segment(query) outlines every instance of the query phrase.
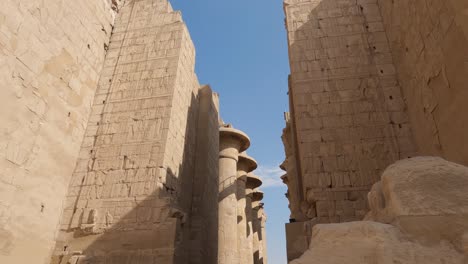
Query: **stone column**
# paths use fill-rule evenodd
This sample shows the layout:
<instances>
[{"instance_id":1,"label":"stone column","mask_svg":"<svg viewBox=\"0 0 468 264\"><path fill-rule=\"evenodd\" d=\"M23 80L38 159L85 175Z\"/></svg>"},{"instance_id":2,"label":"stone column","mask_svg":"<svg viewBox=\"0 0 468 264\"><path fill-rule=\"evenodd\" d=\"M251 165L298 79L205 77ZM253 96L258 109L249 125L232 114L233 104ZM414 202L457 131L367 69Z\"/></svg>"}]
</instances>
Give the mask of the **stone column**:
<instances>
[{"instance_id":1,"label":"stone column","mask_svg":"<svg viewBox=\"0 0 468 264\"><path fill-rule=\"evenodd\" d=\"M238 245L240 261L241 264L253 264L252 249L251 243L249 243L248 237L249 227L247 219L247 213L246 188L247 174L257 168L257 164L255 160L247 155L244 151L239 156L237 171L237 193L238 205L237 209L238 217Z\"/></svg>"},{"instance_id":2,"label":"stone column","mask_svg":"<svg viewBox=\"0 0 468 264\"><path fill-rule=\"evenodd\" d=\"M253 228L253 242L254 260L254 264L263 264L264 262L262 248L262 238L261 231L262 233L261 226L261 217L259 213L260 208L264 205L260 202L263 198L263 193L259 190L255 190L252 194L252 204L253 220L252 224Z\"/></svg>"},{"instance_id":3,"label":"stone column","mask_svg":"<svg viewBox=\"0 0 468 264\"><path fill-rule=\"evenodd\" d=\"M264 210L263 206L263 202L259 211L259 212L261 216L261 232L262 240L261 242L262 248L263 264L267 264L267 248L266 229L266 225L267 217Z\"/></svg>"},{"instance_id":4,"label":"stone column","mask_svg":"<svg viewBox=\"0 0 468 264\"><path fill-rule=\"evenodd\" d=\"M250 263L254 263L253 239L253 230L252 221L253 217L252 202L252 194L253 190L250 188L246 188L246 212L247 228L246 232L247 238L247 246L249 250L248 255L249 260L250 258Z\"/></svg>"},{"instance_id":5,"label":"stone column","mask_svg":"<svg viewBox=\"0 0 468 264\"><path fill-rule=\"evenodd\" d=\"M247 233L248 246L250 250L250 257L255 264L255 258L254 237L254 220L253 201L253 197L254 189L258 188L262 183L259 177L252 173L247 174L246 189L246 212L248 228ZM258 257L259 251L256 256Z\"/></svg>"},{"instance_id":6,"label":"stone column","mask_svg":"<svg viewBox=\"0 0 468 264\"><path fill-rule=\"evenodd\" d=\"M227 125L220 127L220 140L219 169L219 176L218 217L219 221L218 238L218 264L239 264L239 256L237 244L237 204L236 193L237 165L239 153L244 151L250 146L250 140L246 134Z\"/></svg>"}]
</instances>

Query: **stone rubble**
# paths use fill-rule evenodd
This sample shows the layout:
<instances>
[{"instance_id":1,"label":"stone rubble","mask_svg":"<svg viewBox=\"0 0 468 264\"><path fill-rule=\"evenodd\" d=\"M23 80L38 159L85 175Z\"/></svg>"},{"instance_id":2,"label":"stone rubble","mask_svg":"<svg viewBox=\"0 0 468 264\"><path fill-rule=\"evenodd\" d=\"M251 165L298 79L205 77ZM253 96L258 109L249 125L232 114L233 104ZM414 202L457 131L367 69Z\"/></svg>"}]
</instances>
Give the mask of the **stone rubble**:
<instances>
[{"instance_id":1,"label":"stone rubble","mask_svg":"<svg viewBox=\"0 0 468 264\"><path fill-rule=\"evenodd\" d=\"M395 263L434 264L438 263L463 264L468 263L467 241L468 227L468 167L463 166L434 157L419 157L400 161L392 165L383 172L381 181L375 184L369 194L370 210L365 221L335 224L318 224L313 227L310 248L299 258L291 262L291 264L336 263L362 264L371 263Z\"/></svg>"}]
</instances>

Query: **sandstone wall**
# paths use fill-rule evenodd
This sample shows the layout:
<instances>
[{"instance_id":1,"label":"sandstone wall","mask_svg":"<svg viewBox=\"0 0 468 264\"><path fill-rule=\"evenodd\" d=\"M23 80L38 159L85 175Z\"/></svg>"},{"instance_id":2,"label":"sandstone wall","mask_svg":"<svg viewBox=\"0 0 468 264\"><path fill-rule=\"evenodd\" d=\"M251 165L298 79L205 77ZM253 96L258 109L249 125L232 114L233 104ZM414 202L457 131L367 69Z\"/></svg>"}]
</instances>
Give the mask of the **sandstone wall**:
<instances>
[{"instance_id":1,"label":"sandstone wall","mask_svg":"<svg viewBox=\"0 0 468 264\"><path fill-rule=\"evenodd\" d=\"M465 264L466 262L463 255L449 244L444 241L440 241L434 244L420 243L410 239L400 230L394 226L374 222L360 221L347 223L316 225L312 233L312 242L310 248L299 258L289 263L292 264L339 264L343 263L352 264L379 264L388 263L388 261L404 263L419 264L441 264L445 263L458 264Z\"/></svg>"},{"instance_id":2,"label":"sandstone wall","mask_svg":"<svg viewBox=\"0 0 468 264\"><path fill-rule=\"evenodd\" d=\"M283 130L282 137L286 158L284 162L280 166L280 168L286 171L286 174L282 176L283 183L287 184L288 188L286 195L289 202L290 215L290 219L295 221L299 221L306 220L307 216L302 212L301 207L301 201L304 199L302 187L303 186L301 177L299 177L297 165L296 155L297 153L295 136L296 136L294 124L291 118L291 113L287 112L285 115L286 126Z\"/></svg>"},{"instance_id":3,"label":"sandstone wall","mask_svg":"<svg viewBox=\"0 0 468 264\"><path fill-rule=\"evenodd\" d=\"M417 153L403 96L400 91L400 86L377 0L286 0L285 7L291 73L289 85L290 121L283 135L290 140L286 144L286 161L282 166L287 172L285 181L288 186L292 223L286 225L288 258L292 260L308 248L311 226L320 223L331 223L361 220L368 210L366 195L381 173L388 165L399 159L412 156Z\"/></svg>"},{"instance_id":4,"label":"sandstone wall","mask_svg":"<svg viewBox=\"0 0 468 264\"><path fill-rule=\"evenodd\" d=\"M0 161L0 263L45 263L52 249L64 199L84 134L112 28L117 7L111 4L121 2L105 0L58 1L2 0L0 12Z\"/></svg>"},{"instance_id":5,"label":"sandstone wall","mask_svg":"<svg viewBox=\"0 0 468 264\"><path fill-rule=\"evenodd\" d=\"M219 177L218 164L219 142L219 125L218 120L219 116L218 95L214 94L209 86L204 86L200 89L199 96L199 113L198 118L196 159L193 183L193 189L191 206L189 248L190 256L189 263L217 263L218 229L218 193Z\"/></svg>"},{"instance_id":6,"label":"sandstone wall","mask_svg":"<svg viewBox=\"0 0 468 264\"><path fill-rule=\"evenodd\" d=\"M194 72L195 52L188 32L179 12L174 12L167 0L135 0L126 2L118 14L95 100L78 161L72 179L63 214L60 234L51 263L63 263L69 260L118 263L127 260L132 263L188 263L189 253L192 204L198 143L199 114L207 116L207 122L218 123L218 108L209 108L207 113L200 113L199 84ZM203 164L217 158L217 128L211 125L207 134L213 137L214 150L204 153L207 161L198 161ZM202 170L199 177L212 179L217 177L212 171ZM216 196L217 188L210 192L208 185L207 193Z\"/></svg>"},{"instance_id":7,"label":"sandstone wall","mask_svg":"<svg viewBox=\"0 0 468 264\"><path fill-rule=\"evenodd\" d=\"M373 186L369 194L370 212L365 218L372 221L359 221L348 223L316 225L313 227L310 247L301 257L291 263L297 264L304 263L336 264L343 263L355 264L396 262L400 263L429 264L439 264L446 263L457 264L468 263L468 242L466 238L468 233L468 196L466 190L468 186L468 167L450 162L438 157L417 157L409 159L400 160L386 169L381 176L381 180Z\"/></svg>"},{"instance_id":8,"label":"sandstone wall","mask_svg":"<svg viewBox=\"0 0 468 264\"><path fill-rule=\"evenodd\" d=\"M301 190L304 198L300 205L303 214L310 218L318 217L321 222L341 222L361 219L367 211L366 195L373 183L377 181L383 169L396 160L413 155L415 151L404 100L400 92L400 88L377 1L333 0L287 0L285 4L291 74L290 81L291 113L296 136L296 145L298 160L298 171L302 180Z\"/></svg>"},{"instance_id":9,"label":"sandstone wall","mask_svg":"<svg viewBox=\"0 0 468 264\"><path fill-rule=\"evenodd\" d=\"M403 93L406 100L416 141L421 153L427 155L438 155L450 160L464 164L468 164L468 114L468 106L466 102L468 95L468 2L463 0L452 0L410 1L396 0L392 1L378 0L390 42L394 59Z\"/></svg>"},{"instance_id":10,"label":"sandstone wall","mask_svg":"<svg viewBox=\"0 0 468 264\"><path fill-rule=\"evenodd\" d=\"M340 222L361 219L368 209L365 196L370 186L378 180L382 170L394 161L416 155L435 155L464 164L468 164L467 113L466 105L468 76L468 2L460 0L403 1L367 0L285 0L285 9L291 71L289 92L291 120L284 131L286 159L282 166L288 173L283 178L288 187L292 221L300 221L288 225L288 256L295 256L307 248L308 237L298 234L306 232L310 236L310 226L323 222Z\"/></svg>"}]
</instances>

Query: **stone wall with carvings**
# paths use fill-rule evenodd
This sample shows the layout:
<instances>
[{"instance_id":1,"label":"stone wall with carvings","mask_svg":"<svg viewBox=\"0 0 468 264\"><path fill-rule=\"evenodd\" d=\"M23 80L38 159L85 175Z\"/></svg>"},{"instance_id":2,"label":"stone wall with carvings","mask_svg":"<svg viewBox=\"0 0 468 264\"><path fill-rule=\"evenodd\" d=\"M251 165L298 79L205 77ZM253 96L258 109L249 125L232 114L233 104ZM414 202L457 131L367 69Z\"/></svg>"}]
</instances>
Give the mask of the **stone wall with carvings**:
<instances>
[{"instance_id":1,"label":"stone wall with carvings","mask_svg":"<svg viewBox=\"0 0 468 264\"><path fill-rule=\"evenodd\" d=\"M234 182L224 191L225 182L220 184L220 163L220 131L230 126L223 123L220 117L218 95L207 85L201 86L195 73L195 48L180 12L173 10L168 0L107 0L64 4L51 1L6 1L0 15L0 80L7 88L2 90L0 153L0 263L33 263L72 264L83 263L201 263L235 262L266 263L265 220L261 191L255 191L255 199L249 196L261 183L259 177L246 175L257 167L256 162L244 153L240 159L238 153L229 160L229 180ZM222 214L218 208L226 193L233 204L225 202ZM251 141L240 131L247 141L240 151L245 151ZM252 213L252 198L258 205ZM224 230L235 231L226 235Z\"/></svg>"},{"instance_id":2,"label":"stone wall with carvings","mask_svg":"<svg viewBox=\"0 0 468 264\"><path fill-rule=\"evenodd\" d=\"M138 0L126 2L118 14L85 136L67 197L56 247L51 263L63 263L70 260L99 262L126 259L133 263L188 263L192 244L202 243L203 236L191 236L191 230L212 234L210 227L193 225L192 220L194 205L204 208L217 206L216 199L200 200L200 188L211 197L217 197L217 172L217 166L207 169L207 165L218 157L218 110L216 97L208 87L201 88L194 71L195 59L194 47L180 13L174 11L166 0ZM197 214L211 224L218 218L205 210ZM208 263L207 259L212 258L209 253L201 252L198 263ZM216 248L216 238L209 244ZM207 185L200 187L201 181L205 181ZM203 155L197 155L203 147ZM199 199L193 199L195 193Z\"/></svg>"},{"instance_id":3,"label":"stone wall with carvings","mask_svg":"<svg viewBox=\"0 0 468 264\"><path fill-rule=\"evenodd\" d=\"M113 26L115 14L120 5L120 1L101 0L66 1L27 1L5 0L1 2L0 19L0 164L0 263L43 263L47 261L52 250L61 212L62 205L78 154L90 113L93 100Z\"/></svg>"},{"instance_id":4,"label":"stone wall with carvings","mask_svg":"<svg viewBox=\"0 0 468 264\"><path fill-rule=\"evenodd\" d=\"M288 172L283 178L287 184L292 218L291 223L287 225L288 257L292 259L300 255L308 247L311 227L317 224L361 220L368 209L366 196L371 185L377 181L383 169L396 160L418 155L436 155L464 164L468 163L466 130L468 121L464 102L468 96L466 88L468 68L468 2L459 0L442 1L326 0L285 0L284 4L288 37L291 73L289 90L290 112L283 138L285 144L286 160L282 167ZM289 172L297 169L297 175Z\"/></svg>"},{"instance_id":5,"label":"stone wall with carvings","mask_svg":"<svg viewBox=\"0 0 468 264\"><path fill-rule=\"evenodd\" d=\"M386 166L401 158L414 155L415 149L407 116L405 103L401 93L382 20L376 1L345 1L329 0L325 1L305 0L297 1L285 1L286 22L288 34L291 74L290 81L291 119L296 139L295 146L298 158L298 172L302 181L300 188L303 199L300 205L303 214L310 218L318 217L320 222L341 222L361 219L367 211L366 195L372 185Z\"/></svg>"}]
</instances>

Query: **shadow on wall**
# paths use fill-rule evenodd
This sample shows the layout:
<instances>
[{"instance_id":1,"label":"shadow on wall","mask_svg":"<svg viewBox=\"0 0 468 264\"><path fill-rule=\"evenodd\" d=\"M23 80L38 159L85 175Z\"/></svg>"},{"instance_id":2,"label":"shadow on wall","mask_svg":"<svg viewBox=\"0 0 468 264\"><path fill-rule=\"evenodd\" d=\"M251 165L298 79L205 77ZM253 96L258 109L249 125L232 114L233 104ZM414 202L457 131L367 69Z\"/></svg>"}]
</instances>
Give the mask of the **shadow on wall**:
<instances>
[{"instance_id":1,"label":"shadow on wall","mask_svg":"<svg viewBox=\"0 0 468 264\"><path fill-rule=\"evenodd\" d=\"M418 155L408 117L406 104L402 94L379 7L375 1L303 0L285 0L285 9L287 20L290 65L291 71L289 92L293 139L294 156L288 161L297 159L294 165L286 163L290 208L295 209L293 223L286 225L288 261L301 256L309 246L311 233L310 224L347 222L362 220L368 211L367 195L373 184L377 182L386 167L400 159Z\"/></svg>"},{"instance_id":2,"label":"shadow on wall","mask_svg":"<svg viewBox=\"0 0 468 264\"><path fill-rule=\"evenodd\" d=\"M400 159L415 156L417 152L407 114L406 105L401 92L378 5L374 3L358 3L351 1L324 0L284 3L287 16L291 74L290 87L290 109L295 131L298 179L288 179L302 184L297 191L291 189L289 195L302 193L304 198L297 206L308 219L319 217L321 222L328 223L361 220L367 211L367 194L373 184L378 181L383 170L389 165Z\"/></svg>"},{"instance_id":3,"label":"shadow on wall","mask_svg":"<svg viewBox=\"0 0 468 264\"><path fill-rule=\"evenodd\" d=\"M162 166L127 167L124 161L122 167L125 177L113 180L112 186L106 186L107 182L95 182L93 188L97 189L110 188L118 194L108 198L91 198L83 190L89 190L88 180L84 178L75 204L74 213L78 216L71 219L78 219L77 227L69 228L60 232L51 264L62 264L139 263L143 264L150 263L216 263L217 255L217 212L210 203L217 203L217 193L218 189L217 174L213 175L207 170L213 164L207 164L209 153L198 151L204 148L203 143L210 140L218 155L218 126L214 132L217 140L210 139L210 132L196 133L207 128L213 129L212 124L202 123L210 120L202 116L217 108L214 104L210 87L204 87L199 90L201 96L197 98L193 93L188 112L183 159L176 171ZM192 220L197 218L205 219L204 225ZM205 250L200 247L191 248L193 244L205 245ZM94 176L92 167L85 177ZM138 181L141 189L135 191L134 187ZM113 170L104 172L109 176L113 176ZM125 192L119 189L125 184ZM210 194L216 197L205 197Z\"/></svg>"}]
</instances>

